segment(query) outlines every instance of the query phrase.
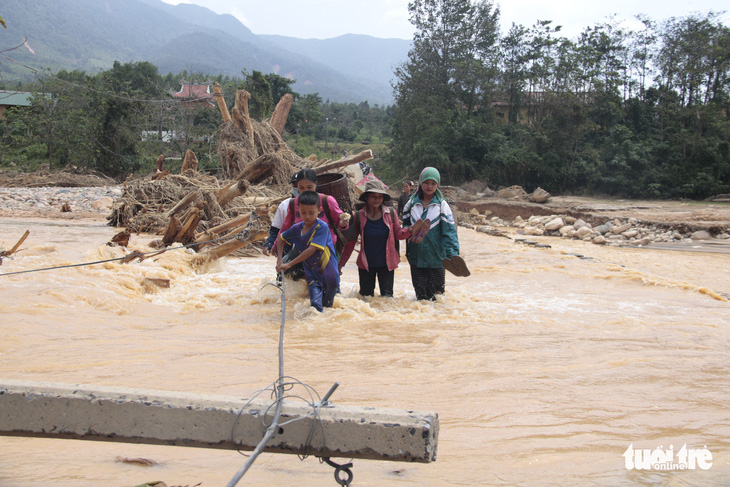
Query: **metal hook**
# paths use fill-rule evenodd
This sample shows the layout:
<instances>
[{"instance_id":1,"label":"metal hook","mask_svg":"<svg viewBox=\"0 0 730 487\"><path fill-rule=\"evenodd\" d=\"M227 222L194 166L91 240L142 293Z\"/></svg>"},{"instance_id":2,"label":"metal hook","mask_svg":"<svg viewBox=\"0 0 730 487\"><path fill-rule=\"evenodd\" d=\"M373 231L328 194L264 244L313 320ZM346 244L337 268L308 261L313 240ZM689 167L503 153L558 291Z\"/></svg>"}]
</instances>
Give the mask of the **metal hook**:
<instances>
[{"instance_id":1,"label":"metal hook","mask_svg":"<svg viewBox=\"0 0 730 487\"><path fill-rule=\"evenodd\" d=\"M353 474L351 470L350 470L353 465L351 462L346 464L341 465L334 462L328 457L322 457L323 461L334 468L335 468L334 476L337 483L342 486L350 486L353 479ZM342 477L341 473L344 473L347 477L346 479Z\"/></svg>"}]
</instances>

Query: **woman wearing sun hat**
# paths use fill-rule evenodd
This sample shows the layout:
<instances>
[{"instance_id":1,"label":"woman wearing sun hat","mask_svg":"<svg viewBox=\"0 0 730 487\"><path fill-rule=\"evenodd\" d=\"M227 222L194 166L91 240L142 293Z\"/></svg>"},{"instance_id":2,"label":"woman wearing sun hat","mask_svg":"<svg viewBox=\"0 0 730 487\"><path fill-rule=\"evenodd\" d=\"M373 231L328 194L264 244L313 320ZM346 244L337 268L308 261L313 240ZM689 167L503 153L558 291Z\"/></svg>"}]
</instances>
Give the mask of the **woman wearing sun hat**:
<instances>
[{"instance_id":1,"label":"woman wearing sun hat","mask_svg":"<svg viewBox=\"0 0 730 487\"><path fill-rule=\"evenodd\" d=\"M443 294L445 290L445 267L458 276L468 276L469 272L463 260L459 256L459 244L457 230L452 211L438 187L440 183L440 172L432 167L425 167L421 173L418 184L419 188L406 204L403 213L403 227L411 230L413 235L407 244L406 256L410 264L412 281L417 300L435 300L436 294Z\"/></svg>"},{"instance_id":2,"label":"woman wearing sun hat","mask_svg":"<svg viewBox=\"0 0 730 487\"><path fill-rule=\"evenodd\" d=\"M402 230L398 216L392 208L384 206L383 202L392 199L380 181L368 181L359 200L366 203L364 207L356 213L350 226L344 234L349 241L357 240L357 235L361 235L361 248L356 263L358 267L360 288L359 293L363 296L373 296L377 278L381 296L393 297L394 272L400 261L400 257L395 247L395 240L408 238L412 233L408 230Z\"/></svg>"}]
</instances>

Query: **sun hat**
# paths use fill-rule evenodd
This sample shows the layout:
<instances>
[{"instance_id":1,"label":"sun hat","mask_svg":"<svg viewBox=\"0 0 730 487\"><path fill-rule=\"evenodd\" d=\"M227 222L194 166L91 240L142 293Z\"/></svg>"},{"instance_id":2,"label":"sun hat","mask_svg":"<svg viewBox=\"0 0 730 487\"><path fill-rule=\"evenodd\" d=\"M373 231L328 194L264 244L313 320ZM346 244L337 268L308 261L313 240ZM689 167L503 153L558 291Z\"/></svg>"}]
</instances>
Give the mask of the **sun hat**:
<instances>
[{"instance_id":1,"label":"sun hat","mask_svg":"<svg viewBox=\"0 0 730 487\"><path fill-rule=\"evenodd\" d=\"M381 182L377 181L367 181L364 191L360 196L358 200L365 202L367 199L367 193L373 193L382 194L384 201L388 201L392 198L387 192L385 188Z\"/></svg>"}]
</instances>

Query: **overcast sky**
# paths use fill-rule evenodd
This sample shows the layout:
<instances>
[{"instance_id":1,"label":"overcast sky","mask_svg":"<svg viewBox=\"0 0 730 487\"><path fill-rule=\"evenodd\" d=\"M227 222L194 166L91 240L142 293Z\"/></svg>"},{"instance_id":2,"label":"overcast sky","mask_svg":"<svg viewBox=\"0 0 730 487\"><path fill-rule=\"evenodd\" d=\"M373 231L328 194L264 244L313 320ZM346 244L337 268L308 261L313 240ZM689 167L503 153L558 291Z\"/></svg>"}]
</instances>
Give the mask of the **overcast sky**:
<instances>
[{"instance_id":1,"label":"overcast sky","mask_svg":"<svg viewBox=\"0 0 730 487\"><path fill-rule=\"evenodd\" d=\"M407 0L163 0L169 4L192 3L206 7L220 14L227 13L233 15L256 34L277 34L300 38L330 38L349 33L370 35L374 37L412 39L413 28L408 19ZM609 15L616 14L617 19L632 22L636 14L643 13L657 21L672 17L680 17L691 13L728 10L728 0L612 0L608 1L584 0L495 0L501 7L501 25L505 33L513 22L529 27L537 20L552 20L555 25L562 25L563 36L574 38L587 26L592 26L607 19ZM730 13L722 16L724 25L730 25ZM634 23L628 27L639 25Z\"/></svg>"}]
</instances>

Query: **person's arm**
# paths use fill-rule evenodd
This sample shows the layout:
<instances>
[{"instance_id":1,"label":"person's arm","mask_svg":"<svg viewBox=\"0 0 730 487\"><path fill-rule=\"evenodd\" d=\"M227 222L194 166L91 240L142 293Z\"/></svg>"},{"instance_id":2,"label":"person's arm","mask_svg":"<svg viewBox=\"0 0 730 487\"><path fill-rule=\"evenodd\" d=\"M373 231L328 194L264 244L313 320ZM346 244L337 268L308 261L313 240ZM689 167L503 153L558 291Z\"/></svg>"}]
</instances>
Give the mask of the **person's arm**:
<instances>
[{"instance_id":1,"label":"person's arm","mask_svg":"<svg viewBox=\"0 0 730 487\"><path fill-rule=\"evenodd\" d=\"M279 266L281 271L285 271L297 264L307 259L313 255L318 249L314 246L310 246L301 253L294 259L286 263L284 263Z\"/></svg>"},{"instance_id":2,"label":"person's arm","mask_svg":"<svg viewBox=\"0 0 730 487\"><path fill-rule=\"evenodd\" d=\"M283 272L282 266L283 252L283 245L277 245L276 247L277 257L277 261L276 268L277 272Z\"/></svg>"},{"instance_id":3,"label":"person's arm","mask_svg":"<svg viewBox=\"0 0 730 487\"><path fill-rule=\"evenodd\" d=\"M399 198L397 203L398 205L397 212L398 210L398 216L401 220L403 218L404 208L408 200L408 194L407 196L404 192Z\"/></svg>"},{"instance_id":4,"label":"person's arm","mask_svg":"<svg viewBox=\"0 0 730 487\"><path fill-rule=\"evenodd\" d=\"M399 240L403 240L409 238L412 234L412 228L402 228L398 217L391 212L391 216L393 231L395 238Z\"/></svg>"},{"instance_id":5,"label":"person's arm","mask_svg":"<svg viewBox=\"0 0 730 487\"><path fill-rule=\"evenodd\" d=\"M342 232L342 234L347 241L350 242L357 239L357 237L360 233L359 215L360 211L356 212L347 229Z\"/></svg>"},{"instance_id":6,"label":"person's arm","mask_svg":"<svg viewBox=\"0 0 730 487\"><path fill-rule=\"evenodd\" d=\"M268 237L263 245L262 251L266 256L271 255L271 250L276 242L276 239L282 226L283 222L288 210L288 205L291 198L287 198L278 205L274 218L272 220Z\"/></svg>"},{"instance_id":7,"label":"person's arm","mask_svg":"<svg viewBox=\"0 0 730 487\"><path fill-rule=\"evenodd\" d=\"M271 222L271 225L278 228L282 228L283 222L289 210L291 198L287 198L280 203L277 207L274 217Z\"/></svg>"},{"instance_id":8,"label":"person's arm","mask_svg":"<svg viewBox=\"0 0 730 487\"><path fill-rule=\"evenodd\" d=\"M412 226L414 222L412 220L411 210L413 205L413 201L409 200L404 207L403 212L403 228L408 228Z\"/></svg>"},{"instance_id":9,"label":"person's arm","mask_svg":"<svg viewBox=\"0 0 730 487\"><path fill-rule=\"evenodd\" d=\"M333 225L337 225L341 229L345 230L348 226L347 216L344 220L342 216L344 214L340 207L335 198L327 195L324 195L326 199L326 204L328 205L329 213L333 221L326 223Z\"/></svg>"},{"instance_id":10,"label":"person's arm","mask_svg":"<svg viewBox=\"0 0 730 487\"><path fill-rule=\"evenodd\" d=\"M269 235L265 242L263 246L262 252L267 256L271 255L271 250L275 243L280 230L281 229L270 225Z\"/></svg>"},{"instance_id":11,"label":"person's arm","mask_svg":"<svg viewBox=\"0 0 730 487\"><path fill-rule=\"evenodd\" d=\"M296 208L295 203L296 199L291 198L287 207L287 212L285 216L282 224L280 228L279 235L283 234L287 230L293 226L295 222L295 218ZM272 249L279 247L277 238L274 243Z\"/></svg>"},{"instance_id":12,"label":"person's arm","mask_svg":"<svg viewBox=\"0 0 730 487\"><path fill-rule=\"evenodd\" d=\"M444 237L443 242L445 254L448 258L454 255L459 255L460 249L458 238L457 227L449 205L444 200L441 204L441 220L440 225L442 229L442 234Z\"/></svg>"}]
</instances>

